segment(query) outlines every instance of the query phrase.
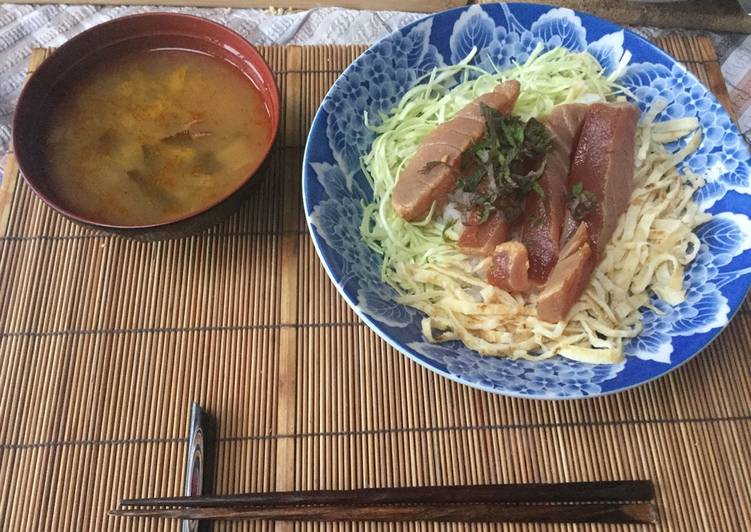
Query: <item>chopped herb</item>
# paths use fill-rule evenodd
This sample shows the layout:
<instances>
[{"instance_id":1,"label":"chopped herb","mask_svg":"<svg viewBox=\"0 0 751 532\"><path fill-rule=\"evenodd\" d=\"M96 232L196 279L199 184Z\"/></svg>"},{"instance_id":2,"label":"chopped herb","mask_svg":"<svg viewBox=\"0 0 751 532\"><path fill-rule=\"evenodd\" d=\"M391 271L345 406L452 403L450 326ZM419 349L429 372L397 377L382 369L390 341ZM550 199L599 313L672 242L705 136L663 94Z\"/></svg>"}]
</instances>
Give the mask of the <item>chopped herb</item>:
<instances>
[{"instance_id":1,"label":"chopped herb","mask_svg":"<svg viewBox=\"0 0 751 532\"><path fill-rule=\"evenodd\" d=\"M523 176L520 175L515 178L519 189L524 195L534 190L540 197L544 197L544 191L539 183L539 179L544 171L545 164L543 163L535 170L529 172Z\"/></svg>"},{"instance_id":2,"label":"chopped herb","mask_svg":"<svg viewBox=\"0 0 751 532\"><path fill-rule=\"evenodd\" d=\"M481 112L485 121L485 127L486 133L485 138L488 148L495 148L500 144L499 131L501 128L502 119L503 115L496 110L481 102L480 106Z\"/></svg>"},{"instance_id":3,"label":"chopped herb","mask_svg":"<svg viewBox=\"0 0 751 532\"><path fill-rule=\"evenodd\" d=\"M494 182L483 189L496 190L498 194L515 198L518 203L532 190L544 197L544 192L538 181L544 170L544 161L540 162L536 169L524 172L519 169L527 170L531 161L541 158L550 146L551 137L545 126L537 120L531 119L526 122L515 116L504 114L491 107L481 103L480 109L485 121L485 137L469 148L462 156L462 166L469 175L457 181L457 187L467 192L476 192L480 186L492 176Z\"/></svg>"},{"instance_id":4,"label":"chopped herb","mask_svg":"<svg viewBox=\"0 0 751 532\"><path fill-rule=\"evenodd\" d=\"M447 231L451 229L455 225L457 220L452 218L447 221L442 231L442 237L445 242L448 242L449 240L447 237Z\"/></svg>"},{"instance_id":5,"label":"chopped herb","mask_svg":"<svg viewBox=\"0 0 751 532\"><path fill-rule=\"evenodd\" d=\"M576 197L580 196L583 190L583 186L582 182L578 181L580 182L575 183L572 187L571 193L572 197Z\"/></svg>"},{"instance_id":6,"label":"chopped herb","mask_svg":"<svg viewBox=\"0 0 751 532\"><path fill-rule=\"evenodd\" d=\"M481 224L487 221L491 212L496 209L489 203L485 203L483 206L483 211L480 220L479 224Z\"/></svg>"},{"instance_id":7,"label":"chopped herb","mask_svg":"<svg viewBox=\"0 0 751 532\"><path fill-rule=\"evenodd\" d=\"M551 145L552 137L547 129L542 123L532 117L525 125L523 142L521 150L523 156L530 158L536 158L544 155Z\"/></svg>"},{"instance_id":8,"label":"chopped herb","mask_svg":"<svg viewBox=\"0 0 751 532\"><path fill-rule=\"evenodd\" d=\"M595 205L595 198L592 192L583 189L583 184L580 182L576 182L572 187L569 197L569 209L574 220L579 221L586 217Z\"/></svg>"},{"instance_id":9,"label":"chopped herb","mask_svg":"<svg viewBox=\"0 0 751 532\"><path fill-rule=\"evenodd\" d=\"M457 186L468 192L474 192L482 180L487 174L487 170L484 168L480 168L475 171L469 175L461 179L457 182Z\"/></svg>"},{"instance_id":10,"label":"chopped herb","mask_svg":"<svg viewBox=\"0 0 751 532\"><path fill-rule=\"evenodd\" d=\"M477 155L479 152L490 149L492 143L490 138L486 137L481 140L475 143L469 147L466 153L473 155Z\"/></svg>"}]
</instances>

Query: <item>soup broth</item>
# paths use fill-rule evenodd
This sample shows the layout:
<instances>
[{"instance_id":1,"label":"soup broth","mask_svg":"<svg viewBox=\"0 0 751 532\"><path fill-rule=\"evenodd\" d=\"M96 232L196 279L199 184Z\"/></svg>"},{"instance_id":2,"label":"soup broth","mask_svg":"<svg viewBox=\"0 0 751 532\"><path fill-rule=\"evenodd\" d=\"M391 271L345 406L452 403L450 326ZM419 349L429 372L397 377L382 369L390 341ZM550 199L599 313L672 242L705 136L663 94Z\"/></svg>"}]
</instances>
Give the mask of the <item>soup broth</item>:
<instances>
[{"instance_id":1,"label":"soup broth","mask_svg":"<svg viewBox=\"0 0 751 532\"><path fill-rule=\"evenodd\" d=\"M177 219L216 202L236 189L260 163L271 134L270 116L260 92L242 72L222 60L199 53L176 50L135 51L112 63L95 67L68 89L51 115L46 142L48 167L52 189L71 211L104 223L119 225L146 225Z\"/></svg>"}]
</instances>

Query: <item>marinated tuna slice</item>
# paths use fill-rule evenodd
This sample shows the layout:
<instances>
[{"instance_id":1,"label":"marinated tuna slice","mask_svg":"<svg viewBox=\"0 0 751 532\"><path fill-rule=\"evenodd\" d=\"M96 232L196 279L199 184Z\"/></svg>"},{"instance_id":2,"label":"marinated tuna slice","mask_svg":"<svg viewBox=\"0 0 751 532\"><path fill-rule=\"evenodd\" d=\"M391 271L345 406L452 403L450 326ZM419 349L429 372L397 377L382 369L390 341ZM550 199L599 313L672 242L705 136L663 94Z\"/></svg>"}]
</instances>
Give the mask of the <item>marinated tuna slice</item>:
<instances>
[{"instance_id":1,"label":"marinated tuna slice","mask_svg":"<svg viewBox=\"0 0 751 532\"><path fill-rule=\"evenodd\" d=\"M459 173L459 157L454 157L454 153L464 151L470 144L483 138L485 131L485 120L474 111L480 109L480 104L484 103L501 112L510 112L519 94L519 83L515 81L508 81L496 87L490 95L483 95L463 108L458 115L439 127L427 137L430 141L421 143L412 159L407 164L399 177L392 195L392 203L397 213L403 218L409 221L415 221L425 216L434 202L440 207L446 200L449 193L454 189Z\"/></svg>"},{"instance_id":2,"label":"marinated tuna slice","mask_svg":"<svg viewBox=\"0 0 751 532\"><path fill-rule=\"evenodd\" d=\"M457 131L451 128L448 122L438 126L426 137L422 141L421 146L440 145L447 145L452 146L458 149L462 152L466 151L475 141L474 137L464 132Z\"/></svg>"},{"instance_id":3,"label":"marinated tuna slice","mask_svg":"<svg viewBox=\"0 0 751 532\"><path fill-rule=\"evenodd\" d=\"M523 243L516 241L509 241L497 246L491 260L491 264L488 269L486 276L486 280L491 284L497 287L510 292L522 292L529 288L528 270L529 268L528 251L526 247Z\"/></svg>"},{"instance_id":4,"label":"marinated tuna slice","mask_svg":"<svg viewBox=\"0 0 751 532\"><path fill-rule=\"evenodd\" d=\"M508 238L510 229L510 225L507 221L502 213L498 211L494 211L488 217L486 221L478 225L466 225L463 230L458 242L459 247L466 253L475 254L487 255L491 254L498 244L505 242Z\"/></svg>"},{"instance_id":5,"label":"marinated tuna slice","mask_svg":"<svg viewBox=\"0 0 751 532\"><path fill-rule=\"evenodd\" d=\"M577 187L587 200L567 215L574 220L567 220L566 225L574 229L582 219L588 226L590 242L597 257L601 257L617 226L620 215L626 210L633 189L635 136L640 111L634 106L627 103L617 104L592 104L585 118L580 137L573 159L569 179L569 189Z\"/></svg>"},{"instance_id":6,"label":"marinated tuna slice","mask_svg":"<svg viewBox=\"0 0 751 532\"><path fill-rule=\"evenodd\" d=\"M638 110L630 104L593 104L587 111L572 162L568 182L568 190L575 191L572 208L568 210L565 219L562 240L566 242L541 294L537 305L538 317L545 321L556 322L565 318L588 285L593 271L600 259L618 223L619 217L627 208L633 187L633 175L636 127L639 116Z\"/></svg>"},{"instance_id":7,"label":"marinated tuna slice","mask_svg":"<svg viewBox=\"0 0 751 532\"><path fill-rule=\"evenodd\" d=\"M568 191L567 186L571 156L575 148L586 113L589 106L584 104L565 104L557 106L543 122L551 134L552 142L545 158L545 169L538 182L544 194L529 193L525 203L525 215L522 226L522 240L527 247L529 255L530 269L529 275L533 282L540 285L544 283L558 260L562 226L567 211Z\"/></svg>"},{"instance_id":8,"label":"marinated tuna slice","mask_svg":"<svg viewBox=\"0 0 751 532\"><path fill-rule=\"evenodd\" d=\"M480 96L460 110L456 116L470 118L484 122L484 116L480 105L484 104L503 113L507 113L511 111L520 93L520 85L518 81L512 80L498 85L493 91Z\"/></svg>"},{"instance_id":9,"label":"marinated tuna slice","mask_svg":"<svg viewBox=\"0 0 751 532\"><path fill-rule=\"evenodd\" d=\"M461 133L469 137L474 143L484 138L486 132L485 127L485 121L483 120L472 118L456 116L444 124L447 130Z\"/></svg>"},{"instance_id":10,"label":"marinated tuna slice","mask_svg":"<svg viewBox=\"0 0 751 532\"><path fill-rule=\"evenodd\" d=\"M553 323L560 321L566 317L573 306L577 302L589 283L596 262L594 254L589 241L588 229L586 223L581 223L573 235L561 250L559 260L553 269L539 297L537 304L537 315L539 319Z\"/></svg>"},{"instance_id":11,"label":"marinated tuna slice","mask_svg":"<svg viewBox=\"0 0 751 532\"><path fill-rule=\"evenodd\" d=\"M418 175L422 175L426 170L436 166L442 166L452 168L458 168L462 152L459 148L453 146L440 144L431 144L419 150L408 162L405 171L412 165L419 167ZM440 160L440 164L435 163Z\"/></svg>"},{"instance_id":12,"label":"marinated tuna slice","mask_svg":"<svg viewBox=\"0 0 751 532\"><path fill-rule=\"evenodd\" d=\"M409 220L416 220L428 213L435 198L441 198L446 196L453 190L459 170L461 152L456 148L448 145L432 144L421 149L410 159L401 175L410 175L410 187L399 187L399 183L395 186L393 204L399 214ZM408 218L402 213L420 213ZM396 198L399 193L398 205Z\"/></svg>"}]
</instances>

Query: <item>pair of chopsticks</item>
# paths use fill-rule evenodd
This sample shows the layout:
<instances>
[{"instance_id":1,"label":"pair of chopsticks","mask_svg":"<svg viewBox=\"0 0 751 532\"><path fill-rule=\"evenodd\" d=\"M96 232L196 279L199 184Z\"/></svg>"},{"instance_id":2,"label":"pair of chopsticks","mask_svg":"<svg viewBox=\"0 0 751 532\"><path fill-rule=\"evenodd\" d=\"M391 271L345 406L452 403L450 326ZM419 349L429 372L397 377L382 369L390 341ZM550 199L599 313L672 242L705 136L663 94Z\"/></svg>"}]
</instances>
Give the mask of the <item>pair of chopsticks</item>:
<instances>
[{"instance_id":1,"label":"pair of chopsticks","mask_svg":"<svg viewBox=\"0 0 751 532\"><path fill-rule=\"evenodd\" d=\"M470 522L655 523L657 517L654 501L654 487L651 481L609 481L553 484L523 484L390 488L332 491L277 492L219 496L177 497L123 500L111 514L121 516L153 517L198 520L205 519L232 519L298 521L415 521Z\"/></svg>"},{"instance_id":2,"label":"pair of chopsticks","mask_svg":"<svg viewBox=\"0 0 751 532\"><path fill-rule=\"evenodd\" d=\"M185 473L184 497L175 497L123 500L111 514L121 516L183 519L183 531L200 530L201 520L222 519L274 520L279 521L429 521L452 522L541 522L654 523L657 517L654 501L654 485L649 481L586 482L555 484L523 484L390 488L347 490L255 493L221 496L210 496L205 494L210 487L211 442L214 429L210 416L195 402L190 409L189 441Z\"/></svg>"}]
</instances>

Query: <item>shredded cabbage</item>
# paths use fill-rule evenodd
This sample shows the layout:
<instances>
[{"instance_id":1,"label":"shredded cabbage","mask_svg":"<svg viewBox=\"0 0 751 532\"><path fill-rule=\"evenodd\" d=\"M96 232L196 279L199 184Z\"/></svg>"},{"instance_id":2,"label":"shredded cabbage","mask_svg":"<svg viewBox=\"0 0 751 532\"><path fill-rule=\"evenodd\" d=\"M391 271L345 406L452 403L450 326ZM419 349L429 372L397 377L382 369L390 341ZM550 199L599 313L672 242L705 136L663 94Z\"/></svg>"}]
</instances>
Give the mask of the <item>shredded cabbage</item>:
<instances>
[{"instance_id":1,"label":"shredded cabbage","mask_svg":"<svg viewBox=\"0 0 751 532\"><path fill-rule=\"evenodd\" d=\"M614 101L623 98L623 91L615 82L627 65L630 56L625 53L615 72L605 75L597 61L588 53L574 53L560 47L544 53L538 46L525 63L504 71L488 72L470 64L474 50L459 64L435 69L427 77L408 91L394 108L369 127L378 134L369 153L362 158L362 167L373 188L374 201L365 206L360 232L365 243L383 256L381 278L397 290L398 301L424 311L422 332L429 341L459 340L483 354L543 359L557 354L583 362L615 363L623 359L623 341L638 334L641 324L641 308L649 304L650 292L674 305L684 300L683 269L698 251L698 241L692 230L706 219L691 198L702 179L679 175L676 165L699 145L701 137L695 117L653 123L668 103L657 100L642 118L637 138L636 183L632 199L586 293L571 311L569 321L553 324L536 319L535 296L512 295L485 282L484 273L488 261L462 254L456 244L462 226L450 207L439 213L432 208L424 220L412 224L400 218L391 205L391 193L401 171L425 135L480 95L492 91L498 83L515 78L523 87L513 112L524 119L545 117L558 104ZM693 133L686 146L674 155L662 146Z\"/></svg>"}]
</instances>

